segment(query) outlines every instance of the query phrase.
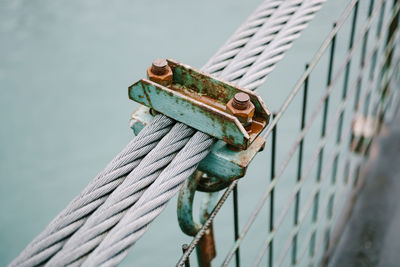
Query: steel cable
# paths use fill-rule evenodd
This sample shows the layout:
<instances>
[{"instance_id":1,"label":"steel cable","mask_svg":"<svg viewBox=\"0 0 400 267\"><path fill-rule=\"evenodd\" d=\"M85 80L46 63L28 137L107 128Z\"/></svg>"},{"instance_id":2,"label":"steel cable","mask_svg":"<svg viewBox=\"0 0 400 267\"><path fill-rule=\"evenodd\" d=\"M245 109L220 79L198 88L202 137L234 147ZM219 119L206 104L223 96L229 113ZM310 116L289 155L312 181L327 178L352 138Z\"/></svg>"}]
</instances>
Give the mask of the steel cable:
<instances>
[{"instance_id":1,"label":"steel cable","mask_svg":"<svg viewBox=\"0 0 400 267\"><path fill-rule=\"evenodd\" d=\"M66 242L62 250L49 260L47 265L52 266L62 266L72 264L76 261L79 261L97 246L101 242L105 235L123 216L128 208L135 204L145 191L148 186L154 182L161 172L163 168L169 164L175 156L184 146L195 132L195 130L189 127L184 124L176 123L170 131L144 159L140 163L135 170L130 173L122 183L111 194L104 204L99 207L87 220L83 226Z\"/></svg>"},{"instance_id":2,"label":"steel cable","mask_svg":"<svg viewBox=\"0 0 400 267\"><path fill-rule=\"evenodd\" d=\"M315 14L322 6L325 0L316 0L312 1L305 1L298 10L289 20L286 25L274 38L269 44L268 49L264 49L260 56L256 58L255 62L247 70L243 75L237 85L253 90L260 86L264 82L268 74L272 72L276 65L283 57L285 52L293 45L293 41L297 39L300 35L301 31L307 27L309 21L313 18Z\"/></svg>"},{"instance_id":3,"label":"steel cable","mask_svg":"<svg viewBox=\"0 0 400 267\"><path fill-rule=\"evenodd\" d=\"M104 237L108 231L120 220L124 223L130 222L130 213L133 207L139 208L137 203L129 209L128 216L123 216L128 208L142 195L144 190L132 197L132 192L121 187L127 173L137 167L142 157L155 147L158 142L168 131L172 127L173 121L163 116L157 116L156 122L153 121L150 127L146 127L107 167L81 194L71 202L67 208L54 219L44 231L12 262L10 266L33 266L45 262L62 248L67 238L75 232L80 234L87 231L89 227L81 228L86 230L77 231L85 221L90 225L98 225L97 232L90 232L89 243L76 242L80 238L72 237L70 242L73 246L67 246L49 264L57 265L57 259L69 259L68 263L72 263L80 257L91 251ZM221 70L232 65L232 63L237 62L236 57L240 51L247 47L248 43L253 40L264 25L272 19L279 20L273 14L283 6L283 2L291 1L265 1L260 7L234 35L222 49L208 62L203 70L218 76L223 76ZM202 157L195 155L207 155L213 141L211 137L197 132L195 136L203 135L206 139L211 140L209 145L200 153L188 147L186 153L179 153L176 162L181 162L181 166L187 166L180 174L176 189L195 169ZM167 176L174 173L174 167L168 164L188 140L193 133L186 135L180 135L180 147L175 145L176 150L163 150L165 160L154 168L152 177L143 189L154 181L166 165L169 166L162 172L166 181L175 177ZM124 193L130 201L117 204L117 210L114 205L109 206L104 204L108 196L115 188L115 194ZM288 35L294 33L296 37L286 37L284 48L278 48L278 57L282 57L284 52L290 47L290 43L298 36L301 26L296 25L296 32L286 31ZM108 221L103 221L107 227L97 223L102 221L100 212L91 219L86 221L86 217L95 211L101 204L105 206L101 209L106 218L113 218ZM169 199L165 196L152 216L147 216L146 227L161 211ZM307 3L314 3L314 9L307 12L308 16L303 20L303 25L312 18L314 12L318 9L315 6L324 1L303 1ZM246 78L249 82L261 81L260 77L256 72ZM65 256L64 251L79 251L73 258ZM266 51L272 42L268 43L263 42L261 51ZM288 21L280 17L278 25L285 25ZM124 251L138 239L131 238ZM167 134L165 145L170 145L172 140ZM133 144L147 144L141 149L136 148ZM136 158L129 155L127 151L136 152ZM112 211L107 213L105 207L111 207ZM189 164L188 159L197 159L193 162ZM254 65L263 63L265 66L265 53L264 60ZM87 265L94 259L89 257ZM136 181L130 179L127 185ZM116 241L111 236L107 240ZM285 12L287 20L291 18ZM147 137L147 141L143 143L143 139ZM145 232L141 231L137 238ZM279 60L275 60L270 66L274 64ZM269 73L264 72L264 78ZM139 167L147 168L144 164ZM144 178L136 175L137 179ZM253 70L260 70L254 66ZM153 126L158 122L160 126ZM98 249L106 247L101 245ZM279 27L274 30L274 35ZM150 190L147 197L151 196ZM151 130L157 130L154 134ZM97 249L94 253L98 255ZM191 145L195 145L194 140ZM159 130L163 127L164 131ZM138 141L141 137L142 142Z\"/></svg>"},{"instance_id":4,"label":"steel cable","mask_svg":"<svg viewBox=\"0 0 400 267\"><path fill-rule=\"evenodd\" d=\"M240 51L237 46L239 42L244 43L248 41L251 36L251 32L253 33L257 31L262 25L261 23L266 21L274 11L283 1L270 1L266 0L258 9L258 13L257 11L252 14L247 21L233 36L226 44L225 46L236 47L235 52L236 54ZM91 248L96 246L97 242L92 240L93 236L89 234L84 237L82 235L83 230L76 234L80 238L76 237L71 240L80 240L80 242L71 242L67 244L73 244L72 246L68 245L59 252L60 255L55 256L49 263L49 265L54 264L58 265L63 264L72 263L76 259L78 259L85 254L82 250L77 249L77 247L82 246L86 247L86 254ZM222 55L217 53L215 57L219 56L219 62L227 55ZM82 242L83 240L90 241L92 247L85 246L85 242ZM104 232L97 234L100 236L104 236ZM113 225L112 224L108 226L110 229ZM101 240L101 238L97 238L96 240ZM186 137L182 135L182 139ZM90 227L85 227L86 230ZM77 228L74 228L76 232ZM72 249L73 246L76 249ZM58 249L54 252L56 252L60 249ZM91 210L93 213L94 209ZM80 223L79 227L82 225ZM81 251L79 253L76 251ZM215 65L211 65L211 67ZM207 69L204 71L208 71ZM103 203L104 201L100 202Z\"/></svg>"},{"instance_id":5,"label":"steel cable","mask_svg":"<svg viewBox=\"0 0 400 267\"><path fill-rule=\"evenodd\" d=\"M158 120L153 121L154 127L146 126L147 130L137 137L115 158L109 164L72 202L33 240L10 264L10 266L34 266L46 261L61 249L67 238L77 230L83 223L86 217L104 202L106 197L110 193L121 183L125 176L138 165L139 161L133 162L134 158L126 156L129 151L133 151L142 156L148 153L156 144L168 131L166 127L169 125L169 129L172 127L173 121L165 118L157 127ZM208 62L211 67L223 62L228 62L228 57L233 57L257 30L270 15L281 1L272 1L266 0L248 19L235 33L211 60L216 59L215 63ZM142 152L138 149L137 144L149 144L144 147ZM123 157L125 158L119 162L116 161ZM156 133L151 133L152 129ZM107 177L102 180L101 177Z\"/></svg>"},{"instance_id":6,"label":"steel cable","mask_svg":"<svg viewBox=\"0 0 400 267\"><path fill-rule=\"evenodd\" d=\"M260 29L267 21L276 11L276 9L285 1L281 0L276 0L272 1L264 1L238 29L216 53L212 58L210 58L203 68L210 74L219 75L218 73L225 69L249 41Z\"/></svg>"},{"instance_id":7,"label":"steel cable","mask_svg":"<svg viewBox=\"0 0 400 267\"><path fill-rule=\"evenodd\" d=\"M197 168L200 161L208 154L211 147L215 140L211 137L201 132L197 132L162 173L159 177L148 189L138 201L127 212L128 216L124 216L118 224L109 233L95 251L91 253L82 266L100 266L98 265L112 266L117 265L126 255L130 246L138 240L146 231L149 225L161 212L169 201L179 190L183 181L187 179ZM185 157L185 161L180 160Z\"/></svg>"},{"instance_id":8,"label":"steel cable","mask_svg":"<svg viewBox=\"0 0 400 267\"><path fill-rule=\"evenodd\" d=\"M271 16L271 20L263 25L255 35L238 54L232 61L230 65L225 68L222 72L222 76L231 81L237 81L238 85L251 90L254 90L265 82L266 76L275 68L276 64L283 58L284 54L292 45L293 41L299 37L301 31L307 27L308 23L314 16L316 11L320 9L324 0L305 1L297 0L292 1L287 1Z\"/></svg>"},{"instance_id":9,"label":"steel cable","mask_svg":"<svg viewBox=\"0 0 400 267\"><path fill-rule=\"evenodd\" d=\"M107 166L103 171L99 173L79 195L71 201L63 211L21 252L19 256L10 263L10 266L35 266L43 263L61 249L67 238L82 226L88 216L103 203L107 197L117 186L121 184L127 174L137 166L142 158L152 150L156 145L158 140L167 134L173 125L174 121L164 116L160 115L155 117L151 124L147 127L122 150Z\"/></svg>"},{"instance_id":10,"label":"steel cable","mask_svg":"<svg viewBox=\"0 0 400 267\"><path fill-rule=\"evenodd\" d=\"M195 171L198 164L209 152L214 141L212 137L198 131L195 136L191 139L185 147L163 171L157 180L148 189L135 205L131 207L120 221L107 235L98 247L89 256L83 264L85 266L96 266L100 264L107 266L113 266L119 263L125 256L130 248L146 231L149 225L161 212L166 205L169 199L173 197L179 189L184 181ZM299 31L305 27L306 21L311 20L312 16L321 6L322 1L309 1L305 1L303 5L298 6L298 11L293 13L283 30L287 27L296 28L292 31L286 30L282 36L295 35L296 37L289 37L285 40L285 44L288 44L299 36ZM284 52L291 46L286 46L278 51L281 58ZM307 19L298 20L298 12L302 15L307 14ZM271 42L269 47L276 48L275 42ZM200 144L204 144L201 150L196 149ZM257 65L265 62L263 61L258 61ZM240 84L244 77L237 82ZM268 45L264 51L268 51ZM261 78L257 76L257 81ZM273 53L269 55L277 55ZM265 79L264 75L261 79Z\"/></svg>"}]
</instances>

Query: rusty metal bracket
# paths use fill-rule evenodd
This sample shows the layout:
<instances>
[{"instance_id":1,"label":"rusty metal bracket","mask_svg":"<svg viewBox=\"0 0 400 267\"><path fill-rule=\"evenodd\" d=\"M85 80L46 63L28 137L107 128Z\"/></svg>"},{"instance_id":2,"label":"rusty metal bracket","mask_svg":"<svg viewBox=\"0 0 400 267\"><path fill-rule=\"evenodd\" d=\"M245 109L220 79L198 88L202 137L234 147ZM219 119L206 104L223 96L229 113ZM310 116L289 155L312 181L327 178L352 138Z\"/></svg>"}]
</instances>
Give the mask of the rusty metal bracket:
<instances>
[{"instance_id":1,"label":"rusty metal bracket","mask_svg":"<svg viewBox=\"0 0 400 267\"><path fill-rule=\"evenodd\" d=\"M200 209L200 223L195 222L193 218L193 202L196 190L197 187L202 177L203 173L197 170L190 178L186 180L179 193L178 199L177 212L178 222L181 229L184 233L190 236L195 236L205 222L208 218L216 204L218 199L218 193L209 193L204 196ZM204 235L199 241L197 248L197 253L199 266L211 266L211 261L216 257L216 249L212 223Z\"/></svg>"},{"instance_id":2,"label":"rusty metal bracket","mask_svg":"<svg viewBox=\"0 0 400 267\"><path fill-rule=\"evenodd\" d=\"M196 223L193 218L193 204L195 192L199 183L202 178L203 173L197 170L190 178L185 181L179 193L178 200L177 210L178 220L181 230L186 234L190 236L195 236L200 229L201 229L202 225L208 217L215 205L217 201L217 197L218 193L208 193L203 200L200 210L200 223Z\"/></svg>"},{"instance_id":3,"label":"rusty metal bracket","mask_svg":"<svg viewBox=\"0 0 400 267\"><path fill-rule=\"evenodd\" d=\"M252 92L235 86L217 79L190 67L172 60L156 60L147 71L148 79L142 79L129 87L129 98L144 105L132 114L131 127L136 135L153 119L154 110L176 120L219 139L214 145L210 153L200 163L197 170L190 178L186 180L179 193L177 210L178 220L181 230L188 235L195 236L209 216L216 203L218 191L226 187L233 181L244 176L249 164L258 152L264 148L265 140L259 136L269 121L270 113L259 96ZM212 224L199 242L197 248L197 253L200 266L210 266L212 260L216 255L215 245ZM200 221L198 224L193 218L193 202L196 191L208 192L204 197L200 213Z\"/></svg>"},{"instance_id":4,"label":"rusty metal bracket","mask_svg":"<svg viewBox=\"0 0 400 267\"><path fill-rule=\"evenodd\" d=\"M231 182L244 176L248 166L258 152L264 150L265 139L258 137L251 143L248 149L236 151L230 149L226 143L222 141L217 141L212 148L211 152L201 161L198 167L199 170L207 174L208 177L203 177L200 181L197 190L205 192L213 192L221 190L227 187ZM146 125L150 123L153 118L149 108L142 106L132 114L130 126L136 136Z\"/></svg>"},{"instance_id":5,"label":"rusty metal bracket","mask_svg":"<svg viewBox=\"0 0 400 267\"><path fill-rule=\"evenodd\" d=\"M148 78L140 80L129 87L129 98L176 120L225 142L230 145L239 149L247 149L269 122L270 113L259 96L253 92L227 83L174 60L167 60L163 66L163 60L156 60L147 72ZM240 92L248 98L250 108L241 105L240 99L233 105L229 102ZM238 108L236 113L231 111L234 107ZM248 124L242 124L245 119ZM252 118L246 119L246 115Z\"/></svg>"},{"instance_id":6,"label":"rusty metal bracket","mask_svg":"<svg viewBox=\"0 0 400 267\"><path fill-rule=\"evenodd\" d=\"M147 71L148 80L143 79L129 87L129 97L134 100L145 105L132 114L131 127L136 135L153 119L154 110L164 114L219 139L213 147L211 152L199 165L198 169L207 174L199 183L197 190L207 192L214 192L225 188L233 181L244 176L248 166L257 153L264 148L265 140L259 136L269 121L270 113L259 96L252 92L235 86L217 79L178 62L171 60L156 60Z\"/></svg>"}]
</instances>

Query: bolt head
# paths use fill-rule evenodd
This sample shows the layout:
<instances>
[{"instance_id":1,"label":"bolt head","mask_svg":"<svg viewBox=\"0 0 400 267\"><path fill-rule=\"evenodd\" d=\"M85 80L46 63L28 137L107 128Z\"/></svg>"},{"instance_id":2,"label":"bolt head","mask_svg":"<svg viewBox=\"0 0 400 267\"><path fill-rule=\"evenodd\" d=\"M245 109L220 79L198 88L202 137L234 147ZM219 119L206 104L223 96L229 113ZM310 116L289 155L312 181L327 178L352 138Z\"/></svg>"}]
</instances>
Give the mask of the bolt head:
<instances>
[{"instance_id":1,"label":"bolt head","mask_svg":"<svg viewBox=\"0 0 400 267\"><path fill-rule=\"evenodd\" d=\"M239 93L227 103L226 107L226 111L232 115L238 118L239 120L245 127L250 125L255 112L255 108L254 104L250 101L250 97L247 94L243 93Z\"/></svg>"},{"instance_id":2,"label":"bolt head","mask_svg":"<svg viewBox=\"0 0 400 267\"><path fill-rule=\"evenodd\" d=\"M156 74L157 75L161 75L166 73L167 72L167 68L168 64L166 60L164 59L157 59L153 61L151 68L152 73Z\"/></svg>"},{"instance_id":3,"label":"bolt head","mask_svg":"<svg viewBox=\"0 0 400 267\"><path fill-rule=\"evenodd\" d=\"M251 102L250 101L250 97L245 93L241 92L236 94L235 93L232 104L234 108L241 110L242 110L246 109Z\"/></svg>"},{"instance_id":4,"label":"bolt head","mask_svg":"<svg viewBox=\"0 0 400 267\"><path fill-rule=\"evenodd\" d=\"M158 59L156 59L152 64L152 66L147 69L147 77L152 81L156 83L160 84L164 86L168 86L171 85L173 77L173 73L171 68L168 64L166 60Z\"/></svg>"}]
</instances>

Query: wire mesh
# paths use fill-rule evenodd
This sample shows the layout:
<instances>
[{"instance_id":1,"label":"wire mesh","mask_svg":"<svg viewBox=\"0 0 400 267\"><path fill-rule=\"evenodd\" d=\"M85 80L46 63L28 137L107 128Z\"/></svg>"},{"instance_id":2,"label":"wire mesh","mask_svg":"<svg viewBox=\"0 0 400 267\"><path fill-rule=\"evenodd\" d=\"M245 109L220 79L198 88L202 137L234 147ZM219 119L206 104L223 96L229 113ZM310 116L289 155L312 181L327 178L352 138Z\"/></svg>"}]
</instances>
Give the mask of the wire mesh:
<instances>
[{"instance_id":1,"label":"wire mesh","mask_svg":"<svg viewBox=\"0 0 400 267\"><path fill-rule=\"evenodd\" d=\"M364 20L359 7L361 0L352 0L348 5L317 52L277 113L273 114L273 120L263 134L267 141L267 146L271 153L270 162L270 174L268 186L255 206L243 227L239 230L238 180L234 181L225 191L201 229L186 248L177 265L183 266L229 196L233 191L233 202L234 242L221 264L226 267L235 257L235 265L240 266L241 257L240 248L261 211L267 211L266 236L257 253L253 265L257 266L264 261L269 266L312 266L326 263L330 251L334 248L341 230L340 226L345 220L344 211L363 183L362 169L369 158L371 143L379 133L383 125L391 118L399 103L399 67L400 55L398 51L399 33L398 29L399 19L400 1L370 0ZM296 140L277 166L277 155L279 148L278 140L281 120L299 92L303 92L298 110L300 126L297 132L290 133ZM310 95L310 87L313 82L313 71L317 66L326 68L327 75L321 98ZM281 179L294 179L294 183L284 203L277 203L277 185ZM347 46L339 48L342 55L337 55L337 37L346 42ZM285 238L277 234L284 224L289 226L285 231ZM296 172L286 174L289 164L294 164ZM354 126L362 121L362 137ZM342 26L346 23L350 24L350 29L346 36ZM311 136L312 127L319 127L319 133ZM308 117L310 106L315 106ZM314 142L305 141L310 136ZM332 97L339 100L330 103Z\"/></svg>"}]
</instances>

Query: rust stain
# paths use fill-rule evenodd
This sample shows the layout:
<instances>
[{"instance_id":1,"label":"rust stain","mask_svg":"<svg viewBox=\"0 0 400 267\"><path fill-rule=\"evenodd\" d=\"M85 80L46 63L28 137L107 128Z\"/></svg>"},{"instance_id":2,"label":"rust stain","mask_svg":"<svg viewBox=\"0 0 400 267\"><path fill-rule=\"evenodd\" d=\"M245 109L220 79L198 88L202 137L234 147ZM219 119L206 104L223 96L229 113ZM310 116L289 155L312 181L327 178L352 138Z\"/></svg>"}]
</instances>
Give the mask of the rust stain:
<instances>
[{"instance_id":1,"label":"rust stain","mask_svg":"<svg viewBox=\"0 0 400 267\"><path fill-rule=\"evenodd\" d=\"M222 131L225 133L226 133L226 129L227 131L225 123L222 127Z\"/></svg>"},{"instance_id":2,"label":"rust stain","mask_svg":"<svg viewBox=\"0 0 400 267\"><path fill-rule=\"evenodd\" d=\"M254 117L252 123L249 127L246 127L246 131L247 131L250 137L250 142L251 142L260 134L267 124L267 123L264 118L258 117Z\"/></svg>"},{"instance_id":3,"label":"rust stain","mask_svg":"<svg viewBox=\"0 0 400 267\"><path fill-rule=\"evenodd\" d=\"M183 94L189 97L205 104L212 107L225 112L225 105L220 102L217 100L205 95L200 94L193 86L189 89L175 83L170 86L170 89L174 90Z\"/></svg>"},{"instance_id":4,"label":"rust stain","mask_svg":"<svg viewBox=\"0 0 400 267\"><path fill-rule=\"evenodd\" d=\"M187 113L201 113L201 115L193 115L202 117L206 116L210 124L211 128L208 132L212 132L212 126L221 130L223 142L234 144L236 134L243 131L242 127L238 127L236 119L232 122L232 115L237 118L244 127L249 136L249 140L246 139L247 135L243 132L242 135L246 142L240 145L234 145L240 149L246 149L256 138L262 131L268 123L264 109L263 103L259 96L248 90L242 89L218 79L210 75L199 71L191 67L172 60L167 60L168 64L168 71L162 75L157 75L151 72L151 66L147 71L148 78L152 81L168 88L182 95L178 97L174 95L176 93L158 87L153 97L158 97L167 96L175 97L174 101L179 104L183 103L185 111L181 111L180 116ZM237 110L232 108L230 104L234 95L237 92L244 92L248 94L252 103L245 109ZM147 98L150 107L153 108L150 97L150 91L143 90L144 94L139 96L140 99ZM187 97L197 102L197 103L190 102L186 103ZM217 134L220 139L220 133ZM163 91L167 92L166 96Z\"/></svg>"},{"instance_id":5,"label":"rust stain","mask_svg":"<svg viewBox=\"0 0 400 267\"><path fill-rule=\"evenodd\" d=\"M227 104L226 107L227 112L238 118L241 123L244 124L251 122L255 112L255 108L254 104L250 102L247 108L243 109L239 109L235 108L233 103L234 101L233 97Z\"/></svg>"},{"instance_id":6,"label":"rust stain","mask_svg":"<svg viewBox=\"0 0 400 267\"><path fill-rule=\"evenodd\" d=\"M216 256L216 250L214 236L213 230L213 226L211 223L209 227L206 231L205 235L202 236L198 243L198 253L199 265L203 267L209 267L211 266L211 262Z\"/></svg>"},{"instance_id":7,"label":"rust stain","mask_svg":"<svg viewBox=\"0 0 400 267\"><path fill-rule=\"evenodd\" d=\"M151 70L153 68L149 67L147 70L147 75L149 79L150 80L156 83L160 84L164 86L169 86L171 83L173 79L173 74L172 70L170 66L167 66L167 70L165 74L158 75L153 73Z\"/></svg>"},{"instance_id":8,"label":"rust stain","mask_svg":"<svg viewBox=\"0 0 400 267\"><path fill-rule=\"evenodd\" d=\"M228 148L232 149L234 151L239 151L244 149L247 148L242 145L232 145L234 142L234 137L231 135L228 136L224 136L222 139L224 142L228 144Z\"/></svg>"},{"instance_id":9,"label":"rust stain","mask_svg":"<svg viewBox=\"0 0 400 267\"><path fill-rule=\"evenodd\" d=\"M250 149L245 150L240 153L240 160L239 158L240 166L242 166L244 170L243 176L244 175L247 167L251 161L254 157L255 153L263 150L265 145L265 139L260 137L258 138L256 138L249 148Z\"/></svg>"},{"instance_id":10,"label":"rust stain","mask_svg":"<svg viewBox=\"0 0 400 267\"><path fill-rule=\"evenodd\" d=\"M151 102L150 97L146 91L146 87L142 86L143 90L144 93L147 99L150 106L151 107L152 107L152 103Z\"/></svg>"}]
</instances>

